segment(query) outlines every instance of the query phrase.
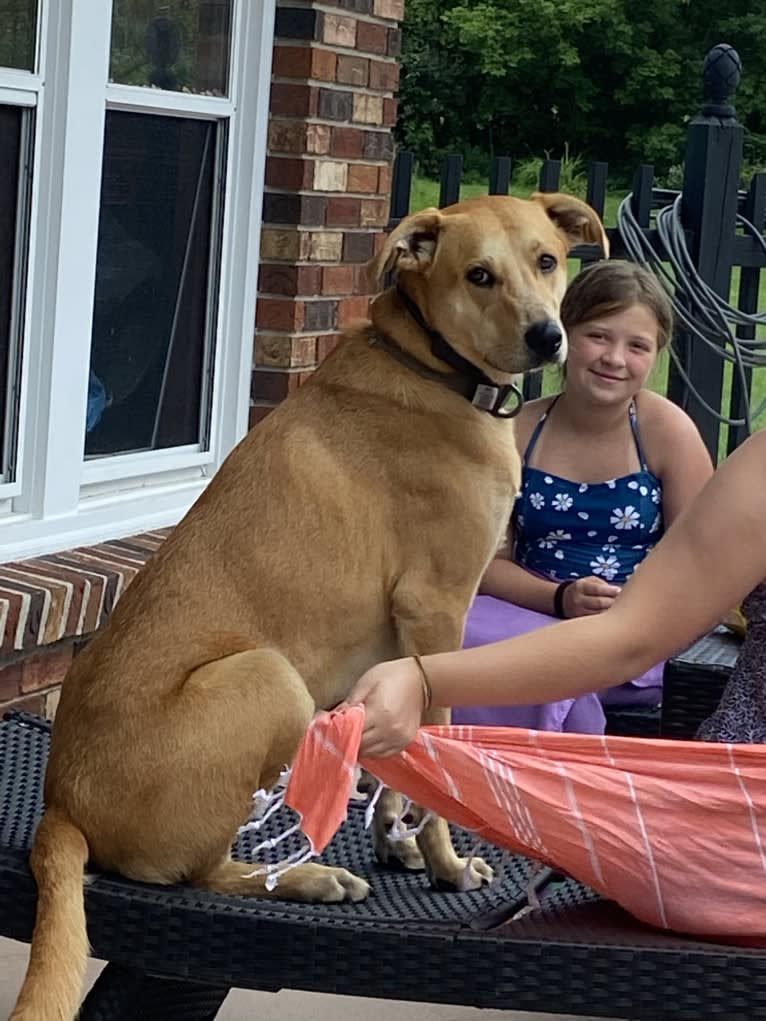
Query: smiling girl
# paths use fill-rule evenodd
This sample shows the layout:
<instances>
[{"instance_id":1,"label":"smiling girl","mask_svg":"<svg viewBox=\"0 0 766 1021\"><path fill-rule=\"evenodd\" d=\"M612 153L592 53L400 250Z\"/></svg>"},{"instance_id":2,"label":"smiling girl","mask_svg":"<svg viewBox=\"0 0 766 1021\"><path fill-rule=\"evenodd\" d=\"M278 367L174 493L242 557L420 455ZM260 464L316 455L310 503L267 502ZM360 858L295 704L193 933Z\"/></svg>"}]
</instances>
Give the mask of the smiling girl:
<instances>
[{"instance_id":1,"label":"smiling girl","mask_svg":"<svg viewBox=\"0 0 766 1021\"><path fill-rule=\"evenodd\" d=\"M556 619L599 613L611 605L622 586L681 511L693 500L712 474L712 463L697 429L685 412L667 399L644 388L660 353L672 332L672 311L667 295L653 274L634 264L611 259L586 268L572 282L562 304L561 317L570 341L564 388L560 394L527 403L516 420L516 441L522 456L522 482L509 529L509 548L489 565L467 618L464 647L469 648L508 638L551 624ZM535 706L459 708L453 711L453 722L603 733L605 722L602 704L656 704L660 702L663 664L657 664L637 679L604 692Z\"/></svg>"}]
</instances>

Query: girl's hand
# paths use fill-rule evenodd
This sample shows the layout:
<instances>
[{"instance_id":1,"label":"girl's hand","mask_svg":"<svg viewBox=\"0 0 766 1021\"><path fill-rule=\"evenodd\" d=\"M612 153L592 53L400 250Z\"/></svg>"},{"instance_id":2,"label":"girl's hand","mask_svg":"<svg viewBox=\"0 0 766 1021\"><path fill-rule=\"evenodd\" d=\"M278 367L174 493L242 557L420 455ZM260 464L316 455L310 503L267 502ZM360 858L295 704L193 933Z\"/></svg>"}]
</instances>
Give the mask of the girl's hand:
<instances>
[{"instance_id":1,"label":"girl's hand","mask_svg":"<svg viewBox=\"0 0 766 1021\"><path fill-rule=\"evenodd\" d=\"M375 758L384 758L398 753L411 743L420 725L423 706L423 690L419 671L412 657L380 663L370 669L359 679L346 700L350 704L363 704L367 713L360 748L360 757Z\"/></svg>"},{"instance_id":2,"label":"girl's hand","mask_svg":"<svg viewBox=\"0 0 766 1021\"><path fill-rule=\"evenodd\" d=\"M609 608L621 591L620 586L610 584L597 576L588 576L577 580L566 588L563 594L563 608L565 617L570 618L599 613Z\"/></svg>"}]
</instances>

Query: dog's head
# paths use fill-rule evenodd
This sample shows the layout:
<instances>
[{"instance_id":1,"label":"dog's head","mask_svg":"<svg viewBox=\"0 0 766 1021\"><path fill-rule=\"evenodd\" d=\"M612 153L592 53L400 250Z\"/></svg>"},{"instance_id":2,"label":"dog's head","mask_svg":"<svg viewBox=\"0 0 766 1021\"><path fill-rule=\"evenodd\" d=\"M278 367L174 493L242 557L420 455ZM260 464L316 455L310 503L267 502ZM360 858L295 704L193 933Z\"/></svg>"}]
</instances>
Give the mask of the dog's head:
<instances>
[{"instance_id":1,"label":"dog's head","mask_svg":"<svg viewBox=\"0 0 766 1021\"><path fill-rule=\"evenodd\" d=\"M537 193L528 200L490 195L441 209L427 209L405 218L387 238L383 247L369 265L370 276L378 280L388 271L394 271L401 285L418 305L428 325L443 334L451 345L474 364L506 373L522 372L550 361L563 361L566 354L566 337L559 318L559 306L567 284L567 252L578 243L595 243L608 253L608 242L598 215L583 201L561 193Z\"/></svg>"}]
</instances>

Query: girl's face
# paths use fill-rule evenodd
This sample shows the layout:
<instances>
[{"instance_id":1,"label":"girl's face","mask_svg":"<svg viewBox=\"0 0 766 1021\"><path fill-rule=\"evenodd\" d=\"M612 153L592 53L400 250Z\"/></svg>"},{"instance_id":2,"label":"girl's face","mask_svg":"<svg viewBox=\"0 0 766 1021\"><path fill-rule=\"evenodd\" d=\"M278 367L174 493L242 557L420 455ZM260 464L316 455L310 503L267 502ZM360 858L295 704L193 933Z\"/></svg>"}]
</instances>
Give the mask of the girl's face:
<instances>
[{"instance_id":1,"label":"girl's face","mask_svg":"<svg viewBox=\"0 0 766 1021\"><path fill-rule=\"evenodd\" d=\"M632 399L645 384L654 366L658 351L658 323L652 311L645 305L635 304L619 312L583 322L569 330L569 350L566 367L567 390L576 392L578 396L601 403L614 404Z\"/></svg>"}]
</instances>

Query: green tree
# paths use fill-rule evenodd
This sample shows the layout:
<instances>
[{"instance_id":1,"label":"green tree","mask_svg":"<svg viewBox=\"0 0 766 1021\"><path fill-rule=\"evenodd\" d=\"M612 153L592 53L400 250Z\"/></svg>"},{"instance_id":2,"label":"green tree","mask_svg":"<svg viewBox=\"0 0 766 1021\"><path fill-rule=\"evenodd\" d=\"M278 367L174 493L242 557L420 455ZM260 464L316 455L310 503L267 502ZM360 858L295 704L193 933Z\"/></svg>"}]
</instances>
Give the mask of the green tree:
<instances>
[{"instance_id":1,"label":"green tree","mask_svg":"<svg viewBox=\"0 0 766 1021\"><path fill-rule=\"evenodd\" d=\"M744 78L736 100L737 112L749 131L748 150L755 159L766 154L766 6L755 0L732 0L725 6L711 0L657 0L644 4L621 0L407 0L403 44L403 76L399 138L431 168L443 151L463 151L475 165L481 155L505 153L517 158L549 152L559 155L566 147L583 156L608 160L615 168L627 170L640 160L654 162L661 173L682 158L686 122L700 109L702 58L713 43L725 41L735 45L744 61Z\"/></svg>"}]
</instances>

